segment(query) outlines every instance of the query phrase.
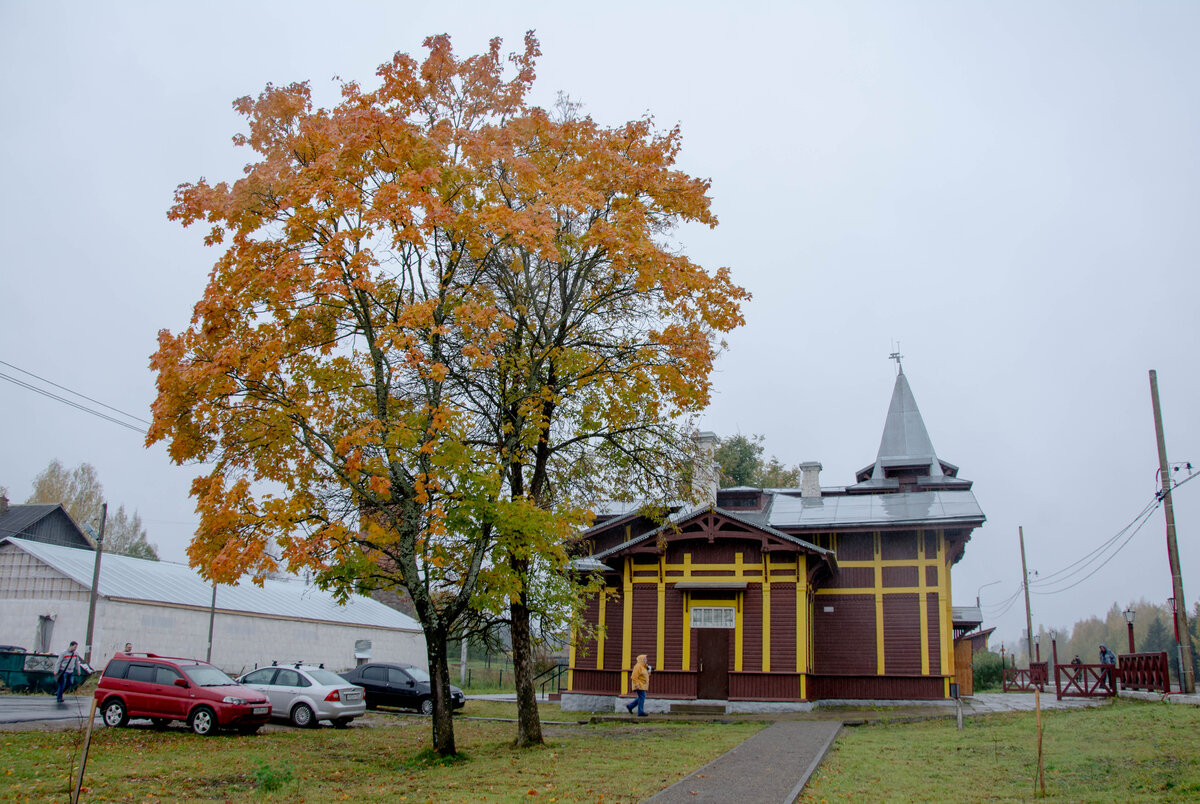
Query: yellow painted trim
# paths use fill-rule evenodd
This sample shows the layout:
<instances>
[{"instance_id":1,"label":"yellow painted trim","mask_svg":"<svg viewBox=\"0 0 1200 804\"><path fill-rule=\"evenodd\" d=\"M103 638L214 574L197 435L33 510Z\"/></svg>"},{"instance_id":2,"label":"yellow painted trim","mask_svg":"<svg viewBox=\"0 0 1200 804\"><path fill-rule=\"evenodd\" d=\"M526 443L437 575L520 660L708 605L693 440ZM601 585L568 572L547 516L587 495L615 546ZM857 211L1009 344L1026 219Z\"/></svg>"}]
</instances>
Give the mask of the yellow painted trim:
<instances>
[{"instance_id":1,"label":"yellow painted trim","mask_svg":"<svg viewBox=\"0 0 1200 804\"><path fill-rule=\"evenodd\" d=\"M740 672L743 668L744 616L742 603L742 596L738 595L735 599L736 610L735 619L735 672ZM735 578L741 579L743 568L743 554L739 552L735 556L735 565L736 571Z\"/></svg>"},{"instance_id":2,"label":"yellow painted trim","mask_svg":"<svg viewBox=\"0 0 1200 804\"><path fill-rule=\"evenodd\" d=\"M839 568L844 567L873 567L877 566L890 567L908 567L922 564L931 566L936 564L936 559L891 559L875 561L865 560L856 560L838 561Z\"/></svg>"},{"instance_id":3,"label":"yellow painted trim","mask_svg":"<svg viewBox=\"0 0 1200 804\"><path fill-rule=\"evenodd\" d=\"M631 668L632 606L632 557L626 557L623 576L624 580L623 589L623 632L621 669L622 667L621 695L629 692L629 672Z\"/></svg>"},{"instance_id":4,"label":"yellow painted trim","mask_svg":"<svg viewBox=\"0 0 1200 804\"><path fill-rule=\"evenodd\" d=\"M947 677L947 684L950 676L954 674L954 664L952 596L950 570L947 553L944 530L939 530L937 536L939 567L939 585L942 589L942 615L940 621L942 660L942 675ZM949 697L949 689L947 685L946 696Z\"/></svg>"},{"instance_id":5,"label":"yellow painted trim","mask_svg":"<svg viewBox=\"0 0 1200 804\"><path fill-rule=\"evenodd\" d=\"M801 692L801 699L807 700L807 675L802 675L800 680L801 686L800 690Z\"/></svg>"},{"instance_id":6,"label":"yellow painted trim","mask_svg":"<svg viewBox=\"0 0 1200 804\"><path fill-rule=\"evenodd\" d=\"M873 534L875 562L874 561L875 597L877 669L877 675L885 675L885 652L884 629L883 594L882 564L881 555L881 535L878 531Z\"/></svg>"},{"instance_id":7,"label":"yellow painted trim","mask_svg":"<svg viewBox=\"0 0 1200 804\"><path fill-rule=\"evenodd\" d=\"M917 535L918 542L919 578L919 617L921 664L921 674L927 677L930 673L929 638L927 600L927 577L924 552L924 531L918 530Z\"/></svg>"},{"instance_id":8,"label":"yellow painted trim","mask_svg":"<svg viewBox=\"0 0 1200 804\"><path fill-rule=\"evenodd\" d=\"M663 562L661 555L659 562L660 574L660 579L657 589L657 611L656 634L656 654L652 663L658 666L664 666L665 628L665 598L666 586L661 577Z\"/></svg>"},{"instance_id":9,"label":"yellow painted trim","mask_svg":"<svg viewBox=\"0 0 1200 804\"><path fill-rule=\"evenodd\" d=\"M795 672L800 673L806 672L807 638L807 585L797 582L795 591L796 619L796 631L795 635L796 649L796 663ZM807 560L805 554L800 554L796 561L796 571L798 577L806 577L806 566Z\"/></svg>"},{"instance_id":10,"label":"yellow painted trim","mask_svg":"<svg viewBox=\"0 0 1200 804\"><path fill-rule=\"evenodd\" d=\"M606 624L606 610L607 606L606 595L602 592L600 596L598 618L598 629L597 648L598 652L596 664L596 668L600 670L604 669L604 648L606 636L605 626Z\"/></svg>"},{"instance_id":11,"label":"yellow painted trim","mask_svg":"<svg viewBox=\"0 0 1200 804\"><path fill-rule=\"evenodd\" d=\"M761 666L762 672L770 672L771 668L770 654L771 644L771 604L770 575L768 570L764 575L761 585L762 601L762 647ZM769 567L769 557L764 557L764 565Z\"/></svg>"},{"instance_id":12,"label":"yellow painted trim","mask_svg":"<svg viewBox=\"0 0 1200 804\"><path fill-rule=\"evenodd\" d=\"M579 636L579 632L577 628L572 628L571 640L569 647L569 658L567 687L569 691L573 690L573 674L576 663L576 643Z\"/></svg>"},{"instance_id":13,"label":"yellow painted trim","mask_svg":"<svg viewBox=\"0 0 1200 804\"><path fill-rule=\"evenodd\" d=\"M690 616L691 600L689 592L685 591L683 598L683 609L681 626L682 642L682 647L681 670L685 671L689 671L690 653Z\"/></svg>"},{"instance_id":14,"label":"yellow painted trim","mask_svg":"<svg viewBox=\"0 0 1200 804\"><path fill-rule=\"evenodd\" d=\"M874 587L856 587L852 588L825 589L816 590L815 594L824 596L833 595L873 595L877 594L879 590ZM920 592L920 587L887 587L882 590L882 594L886 595L897 594L914 594Z\"/></svg>"}]
</instances>

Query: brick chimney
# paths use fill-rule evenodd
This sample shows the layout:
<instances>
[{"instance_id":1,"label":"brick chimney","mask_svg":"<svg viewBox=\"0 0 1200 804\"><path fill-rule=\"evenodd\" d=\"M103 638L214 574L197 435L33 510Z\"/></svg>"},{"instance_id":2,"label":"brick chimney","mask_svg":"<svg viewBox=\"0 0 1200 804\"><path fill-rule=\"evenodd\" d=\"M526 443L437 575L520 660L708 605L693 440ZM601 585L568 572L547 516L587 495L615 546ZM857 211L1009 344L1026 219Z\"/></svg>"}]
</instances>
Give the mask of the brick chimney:
<instances>
[{"instance_id":1,"label":"brick chimney","mask_svg":"<svg viewBox=\"0 0 1200 804\"><path fill-rule=\"evenodd\" d=\"M821 491L819 477L822 466L819 462L806 462L799 465L802 474L801 483L801 498L821 498Z\"/></svg>"}]
</instances>

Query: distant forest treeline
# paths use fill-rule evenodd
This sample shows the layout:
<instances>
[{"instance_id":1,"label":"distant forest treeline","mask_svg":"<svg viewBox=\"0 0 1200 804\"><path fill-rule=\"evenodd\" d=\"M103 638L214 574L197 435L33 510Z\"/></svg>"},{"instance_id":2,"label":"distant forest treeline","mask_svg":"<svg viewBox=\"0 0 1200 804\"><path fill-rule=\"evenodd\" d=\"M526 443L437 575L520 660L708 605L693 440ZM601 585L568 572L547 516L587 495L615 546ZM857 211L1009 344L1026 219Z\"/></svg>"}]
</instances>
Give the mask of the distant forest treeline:
<instances>
[{"instance_id":1,"label":"distant forest treeline","mask_svg":"<svg viewBox=\"0 0 1200 804\"><path fill-rule=\"evenodd\" d=\"M1124 610L1131 609L1135 612L1134 623L1135 648L1137 652L1151 652L1164 651L1168 654L1172 678L1178 680L1178 654L1176 650L1172 612L1163 604L1156 604L1143 599L1124 607L1114 603L1103 618L1092 617L1076 622L1071 629L1038 627L1035 633L1035 655L1039 644L1042 661L1052 661L1051 637L1058 639L1058 662L1067 665L1077 654L1083 663L1099 663L1099 645L1104 644L1117 654L1128 653L1128 633ZM1200 663L1197 659L1197 645L1200 641L1200 601L1189 612L1189 625L1194 669L1200 672ZM1025 640L1014 645L1006 640L1003 644L1008 665L1012 667L1014 651L1016 664L1023 667L1029 665ZM989 644L991 652L1000 653L1001 644Z\"/></svg>"}]
</instances>

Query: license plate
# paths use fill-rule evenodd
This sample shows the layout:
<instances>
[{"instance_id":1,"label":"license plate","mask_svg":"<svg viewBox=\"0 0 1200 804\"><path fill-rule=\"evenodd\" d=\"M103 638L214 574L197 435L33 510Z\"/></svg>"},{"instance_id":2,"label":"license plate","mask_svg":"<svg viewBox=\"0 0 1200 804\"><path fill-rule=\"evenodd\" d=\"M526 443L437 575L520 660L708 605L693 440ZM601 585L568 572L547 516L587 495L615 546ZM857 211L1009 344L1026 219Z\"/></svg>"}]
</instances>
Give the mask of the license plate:
<instances>
[{"instance_id":1,"label":"license plate","mask_svg":"<svg viewBox=\"0 0 1200 804\"><path fill-rule=\"evenodd\" d=\"M343 699L347 701L358 701L362 695L357 692L348 692L343 695Z\"/></svg>"},{"instance_id":2,"label":"license plate","mask_svg":"<svg viewBox=\"0 0 1200 804\"><path fill-rule=\"evenodd\" d=\"M253 715L259 715L268 714L270 710L269 707L253 707Z\"/></svg>"}]
</instances>

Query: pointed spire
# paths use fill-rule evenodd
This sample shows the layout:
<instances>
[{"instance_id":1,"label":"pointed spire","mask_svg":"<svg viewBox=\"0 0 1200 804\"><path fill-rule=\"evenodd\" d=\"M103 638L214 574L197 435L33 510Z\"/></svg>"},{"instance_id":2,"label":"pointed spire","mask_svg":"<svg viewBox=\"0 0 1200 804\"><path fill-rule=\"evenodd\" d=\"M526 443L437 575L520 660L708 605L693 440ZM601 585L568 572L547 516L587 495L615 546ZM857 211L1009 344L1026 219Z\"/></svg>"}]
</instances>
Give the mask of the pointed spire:
<instances>
[{"instance_id":1,"label":"pointed spire","mask_svg":"<svg viewBox=\"0 0 1200 804\"><path fill-rule=\"evenodd\" d=\"M884 465L897 466L912 466L923 465L929 467L928 473L930 477L943 477L943 472L906 377L901 368L897 376L876 461L871 476L873 480L882 480L884 476Z\"/></svg>"}]
</instances>

